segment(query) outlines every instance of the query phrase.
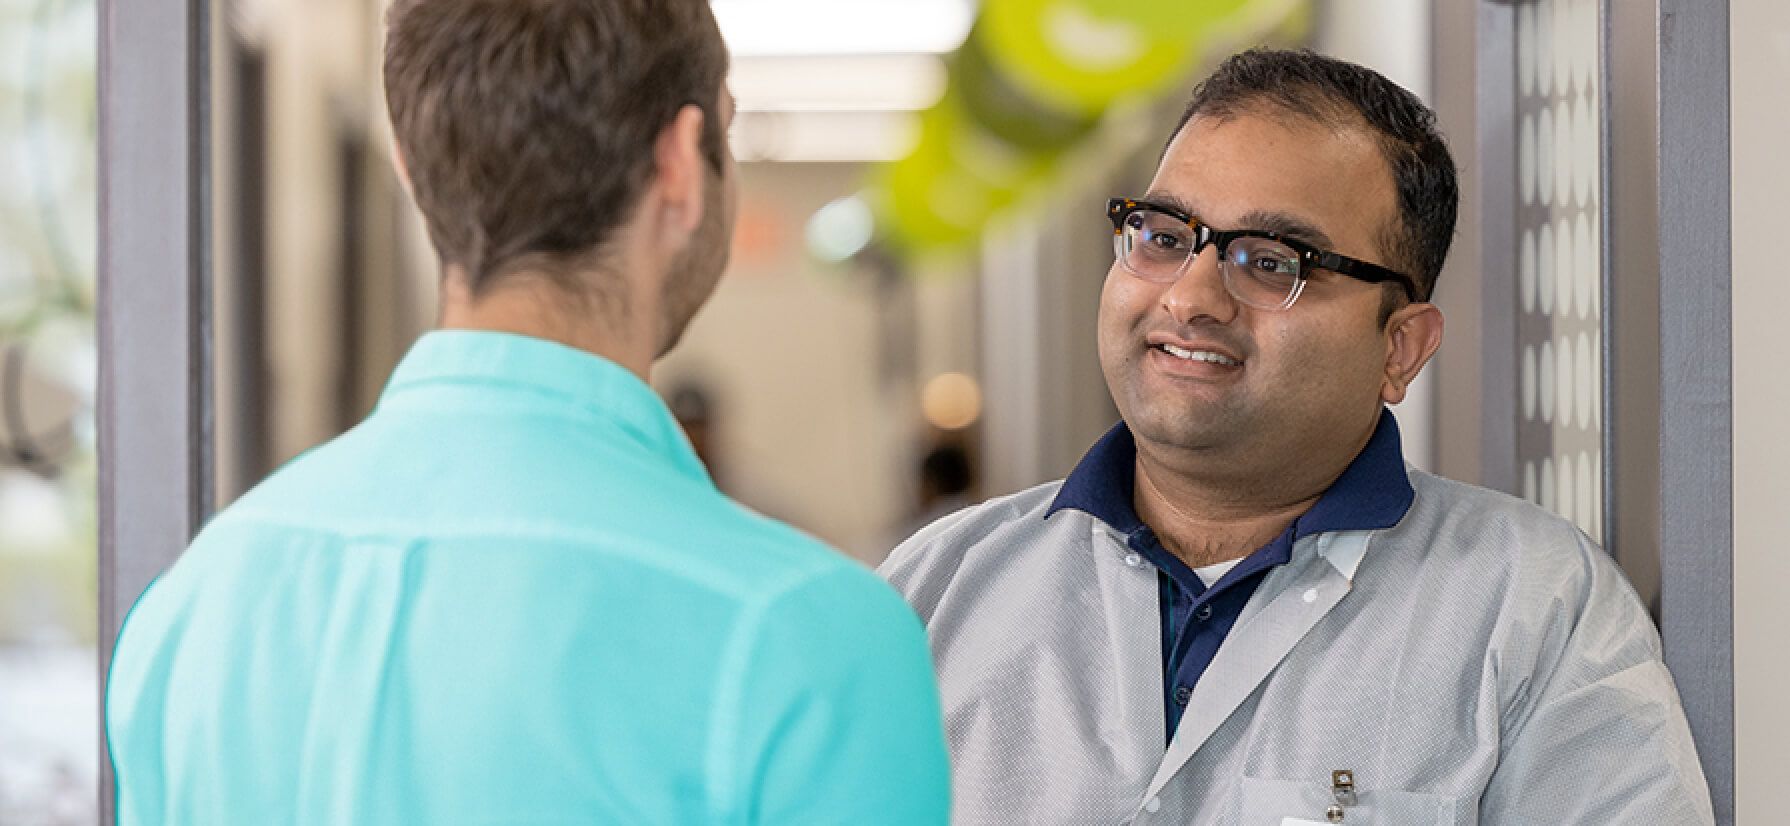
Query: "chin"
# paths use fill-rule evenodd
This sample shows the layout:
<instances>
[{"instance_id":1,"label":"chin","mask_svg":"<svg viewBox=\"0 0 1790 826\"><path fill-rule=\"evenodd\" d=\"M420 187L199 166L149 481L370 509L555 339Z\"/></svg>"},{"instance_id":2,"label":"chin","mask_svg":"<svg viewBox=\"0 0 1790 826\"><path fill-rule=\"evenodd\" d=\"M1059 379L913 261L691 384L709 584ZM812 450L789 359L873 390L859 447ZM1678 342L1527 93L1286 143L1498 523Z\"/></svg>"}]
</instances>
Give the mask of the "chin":
<instances>
[{"instance_id":1,"label":"chin","mask_svg":"<svg viewBox=\"0 0 1790 826\"><path fill-rule=\"evenodd\" d=\"M1135 436L1155 443L1189 449L1205 449L1236 443L1240 439L1223 414L1212 410L1162 404L1135 406L1133 414L1124 417Z\"/></svg>"}]
</instances>

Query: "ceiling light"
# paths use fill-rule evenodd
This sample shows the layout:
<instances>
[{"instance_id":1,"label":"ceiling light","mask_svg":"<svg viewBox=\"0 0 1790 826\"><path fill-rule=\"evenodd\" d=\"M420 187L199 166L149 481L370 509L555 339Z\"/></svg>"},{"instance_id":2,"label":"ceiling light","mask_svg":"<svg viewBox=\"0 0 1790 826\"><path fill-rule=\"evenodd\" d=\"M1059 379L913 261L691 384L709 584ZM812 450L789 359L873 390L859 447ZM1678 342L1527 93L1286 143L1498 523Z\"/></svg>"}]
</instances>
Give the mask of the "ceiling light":
<instances>
[{"instance_id":1,"label":"ceiling light","mask_svg":"<svg viewBox=\"0 0 1790 826\"><path fill-rule=\"evenodd\" d=\"M922 54L742 58L734 61L727 81L741 111L920 111L934 106L944 94L948 75L943 59L935 55Z\"/></svg>"},{"instance_id":2,"label":"ceiling light","mask_svg":"<svg viewBox=\"0 0 1790 826\"><path fill-rule=\"evenodd\" d=\"M711 6L734 58L763 56L943 53L954 51L965 41L977 11L972 0L713 0Z\"/></svg>"}]
</instances>

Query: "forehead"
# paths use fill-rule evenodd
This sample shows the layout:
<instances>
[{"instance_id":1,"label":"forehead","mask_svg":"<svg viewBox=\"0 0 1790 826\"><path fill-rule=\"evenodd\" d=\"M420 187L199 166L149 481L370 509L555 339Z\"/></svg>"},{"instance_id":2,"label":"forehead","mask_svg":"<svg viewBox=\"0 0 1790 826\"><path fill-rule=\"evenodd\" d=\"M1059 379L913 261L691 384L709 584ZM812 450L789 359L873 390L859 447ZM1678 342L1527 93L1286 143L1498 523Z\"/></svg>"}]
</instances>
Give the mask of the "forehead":
<instances>
[{"instance_id":1,"label":"forehead","mask_svg":"<svg viewBox=\"0 0 1790 826\"><path fill-rule=\"evenodd\" d=\"M1364 129L1334 128L1302 116L1241 113L1226 118L1194 117L1170 145L1151 185L1150 193L1171 196L1210 224L1220 228L1276 228L1253 226L1264 215L1280 215L1319 230L1337 253L1379 259L1379 237L1397 215L1396 191L1389 166L1375 140Z\"/></svg>"}]
</instances>

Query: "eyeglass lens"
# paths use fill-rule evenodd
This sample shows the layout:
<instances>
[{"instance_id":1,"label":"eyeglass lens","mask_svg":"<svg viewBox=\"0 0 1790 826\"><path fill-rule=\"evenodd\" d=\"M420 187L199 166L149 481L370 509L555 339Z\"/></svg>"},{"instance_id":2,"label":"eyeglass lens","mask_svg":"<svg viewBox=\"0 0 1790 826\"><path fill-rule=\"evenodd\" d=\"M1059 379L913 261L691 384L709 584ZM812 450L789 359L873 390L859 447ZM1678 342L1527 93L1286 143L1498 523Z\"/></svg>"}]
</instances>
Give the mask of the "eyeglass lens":
<instances>
[{"instance_id":1,"label":"eyeglass lens","mask_svg":"<svg viewBox=\"0 0 1790 826\"><path fill-rule=\"evenodd\" d=\"M1227 288L1236 299L1259 308L1284 308L1293 301L1301 285L1301 259L1292 248L1270 239L1245 236L1235 238L1221 251L1220 270ZM1170 215L1146 209L1133 212L1125 218L1115 252L1126 270L1143 279L1167 284L1179 279L1197 253L1198 239L1196 231L1186 223Z\"/></svg>"}]
</instances>

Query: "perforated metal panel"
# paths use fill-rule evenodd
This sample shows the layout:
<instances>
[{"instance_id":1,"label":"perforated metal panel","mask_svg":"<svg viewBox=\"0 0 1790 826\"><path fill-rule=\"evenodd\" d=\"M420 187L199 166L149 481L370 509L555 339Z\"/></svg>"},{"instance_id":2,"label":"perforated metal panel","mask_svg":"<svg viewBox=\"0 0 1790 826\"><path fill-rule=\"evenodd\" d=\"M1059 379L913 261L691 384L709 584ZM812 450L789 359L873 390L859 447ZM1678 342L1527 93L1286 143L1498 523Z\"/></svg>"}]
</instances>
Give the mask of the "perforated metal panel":
<instances>
[{"instance_id":1,"label":"perforated metal panel","mask_svg":"<svg viewBox=\"0 0 1790 826\"><path fill-rule=\"evenodd\" d=\"M1518 409L1517 446L1522 496L1575 522L1596 540L1604 538L1604 278L1603 234L1604 158L1602 71L1603 30L1601 0L1534 0L1518 4L1516 32L1518 293Z\"/></svg>"}]
</instances>

